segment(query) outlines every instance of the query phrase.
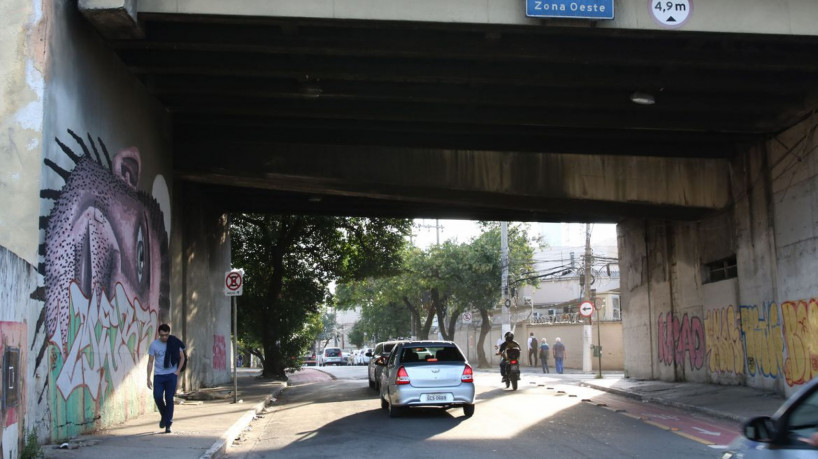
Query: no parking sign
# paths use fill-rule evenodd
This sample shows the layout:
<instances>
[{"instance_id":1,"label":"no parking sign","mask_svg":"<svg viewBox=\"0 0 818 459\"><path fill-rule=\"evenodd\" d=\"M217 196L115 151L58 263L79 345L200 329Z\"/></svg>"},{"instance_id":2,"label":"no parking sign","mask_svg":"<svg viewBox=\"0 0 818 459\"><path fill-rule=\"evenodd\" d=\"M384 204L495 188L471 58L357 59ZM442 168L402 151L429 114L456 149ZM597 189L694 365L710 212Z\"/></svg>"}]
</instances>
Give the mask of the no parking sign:
<instances>
[{"instance_id":1,"label":"no parking sign","mask_svg":"<svg viewBox=\"0 0 818 459\"><path fill-rule=\"evenodd\" d=\"M244 269L234 269L225 273L224 292L226 296L241 296L243 292L243 281Z\"/></svg>"}]
</instances>

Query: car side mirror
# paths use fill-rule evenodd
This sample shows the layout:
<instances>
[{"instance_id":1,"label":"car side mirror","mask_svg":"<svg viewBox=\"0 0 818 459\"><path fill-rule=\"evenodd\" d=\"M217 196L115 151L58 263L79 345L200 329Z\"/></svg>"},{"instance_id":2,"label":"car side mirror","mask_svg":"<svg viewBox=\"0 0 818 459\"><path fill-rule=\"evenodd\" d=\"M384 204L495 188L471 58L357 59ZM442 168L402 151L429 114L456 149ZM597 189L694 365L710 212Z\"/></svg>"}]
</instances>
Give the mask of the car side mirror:
<instances>
[{"instance_id":1,"label":"car side mirror","mask_svg":"<svg viewBox=\"0 0 818 459\"><path fill-rule=\"evenodd\" d=\"M777 430L775 423L769 416L762 416L753 418L746 422L743 427L743 433L745 437L753 441L771 443L776 436Z\"/></svg>"},{"instance_id":2,"label":"car side mirror","mask_svg":"<svg viewBox=\"0 0 818 459\"><path fill-rule=\"evenodd\" d=\"M365 355L367 357L372 357L372 353L370 352L366 352Z\"/></svg>"}]
</instances>

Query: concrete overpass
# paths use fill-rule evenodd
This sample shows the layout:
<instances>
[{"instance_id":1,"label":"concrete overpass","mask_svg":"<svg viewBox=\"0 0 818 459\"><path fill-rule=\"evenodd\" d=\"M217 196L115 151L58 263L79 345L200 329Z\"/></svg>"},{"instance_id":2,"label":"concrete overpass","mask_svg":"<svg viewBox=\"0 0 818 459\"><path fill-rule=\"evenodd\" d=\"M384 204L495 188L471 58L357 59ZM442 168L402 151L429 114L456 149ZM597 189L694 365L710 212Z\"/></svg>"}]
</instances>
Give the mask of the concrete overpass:
<instances>
[{"instance_id":1,"label":"concrete overpass","mask_svg":"<svg viewBox=\"0 0 818 459\"><path fill-rule=\"evenodd\" d=\"M626 215L693 218L728 205L725 161L743 148L801 121L815 107L815 30L816 9L804 0L748 6L745 2L697 2L683 28L670 29L657 22L645 0L616 2L615 20L549 19L526 18L524 1L386 1L242 2L240 7L219 1L104 1L80 1L80 6L129 69L173 116L175 176L204 184L229 207L245 205L257 210L420 216L439 216L541 221L592 220L614 221ZM630 101L635 91L654 95L656 103L647 107Z\"/></svg>"},{"instance_id":2,"label":"concrete overpass","mask_svg":"<svg viewBox=\"0 0 818 459\"><path fill-rule=\"evenodd\" d=\"M25 383L3 435L2 456L13 455L29 425L53 440L113 424L152 407L144 389L145 350L159 321L170 320L192 348L188 388L228 381L230 307L220 288L230 252L225 212L244 210L377 216L448 217L533 221L609 221L618 223L626 372L633 377L748 385L791 393L818 373L818 284L812 274L818 266L818 196L815 111L818 68L818 5L809 0L767 2L674 0L673 11L685 12L672 24L645 0L575 0L574 5L614 5L614 20L528 19L522 1L246 0L239 2L167 0L13 0L0 4L0 79L3 97L0 144L0 263L4 306L0 311L1 351L18 356ZM650 106L632 102L646 94L656 101Z\"/></svg>"}]
</instances>

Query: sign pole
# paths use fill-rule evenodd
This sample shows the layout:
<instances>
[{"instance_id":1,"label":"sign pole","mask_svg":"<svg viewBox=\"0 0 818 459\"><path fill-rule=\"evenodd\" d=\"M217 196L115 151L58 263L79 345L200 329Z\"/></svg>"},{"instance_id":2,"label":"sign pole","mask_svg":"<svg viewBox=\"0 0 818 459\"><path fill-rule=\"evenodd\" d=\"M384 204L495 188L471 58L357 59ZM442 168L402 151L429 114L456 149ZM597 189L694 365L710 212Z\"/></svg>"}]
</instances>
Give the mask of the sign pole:
<instances>
[{"instance_id":1,"label":"sign pole","mask_svg":"<svg viewBox=\"0 0 818 459\"><path fill-rule=\"evenodd\" d=\"M233 369L234 391L233 403L238 403L237 364L238 347L237 346L237 303L236 296L232 296L233 329L233 347L234 351L233 362Z\"/></svg>"}]
</instances>

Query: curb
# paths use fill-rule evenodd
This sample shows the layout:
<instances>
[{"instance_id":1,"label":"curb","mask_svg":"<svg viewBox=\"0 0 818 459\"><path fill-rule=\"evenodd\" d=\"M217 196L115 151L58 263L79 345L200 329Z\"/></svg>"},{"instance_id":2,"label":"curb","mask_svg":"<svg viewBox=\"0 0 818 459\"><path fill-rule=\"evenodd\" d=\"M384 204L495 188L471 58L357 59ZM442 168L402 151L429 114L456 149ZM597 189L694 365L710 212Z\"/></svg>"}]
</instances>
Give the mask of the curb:
<instances>
[{"instance_id":1,"label":"curb","mask_svg":"<svg viewBox=\"0 0 818 459\"><path fill-rule=\"evenodd\" d=\"M253 408L249 410L224 433L206 452L201 455L199 459L218 459L224 456L227 450L244 429L253 421L258 413L262 411L271 400L279 395L288 385L283 385L274 390L271 394L267 395L264 400L256 404Z\"/></svg>"},{"instance_id":2,"label":"curb","mask_svg":"<svg viewBox=\"0 0 818 459\"><path fill-rule=\"evenodd\" d=\"M669 406L686 410L698 412L712 417L724 419L736 422L741 424L747 421L747 418L722 411L719 411L704 407L669 400L655 397L650 397L620 389L612 388L603 386L599 386L585 382L580 382L580 386L587 387L631 398L642 402L653 403Z\"/></svg>"}]
</instances>

